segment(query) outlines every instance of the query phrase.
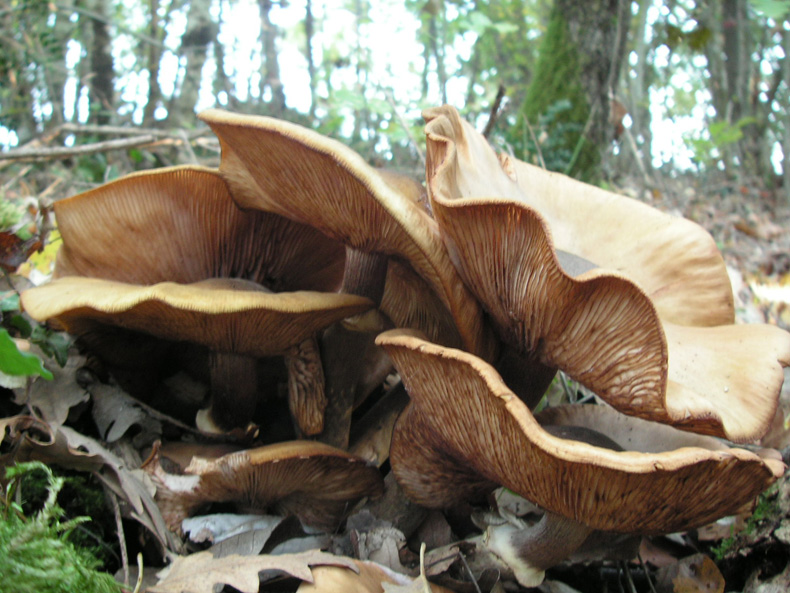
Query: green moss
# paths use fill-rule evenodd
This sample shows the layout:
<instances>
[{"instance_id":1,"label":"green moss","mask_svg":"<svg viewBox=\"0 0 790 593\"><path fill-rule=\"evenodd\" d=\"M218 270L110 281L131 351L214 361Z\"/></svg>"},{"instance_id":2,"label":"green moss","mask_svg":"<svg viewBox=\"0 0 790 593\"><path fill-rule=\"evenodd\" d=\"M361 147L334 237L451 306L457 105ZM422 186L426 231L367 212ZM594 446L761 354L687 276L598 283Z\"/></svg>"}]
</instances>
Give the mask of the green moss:
<instances>
[{"instance_id":1,"label":"green moss","mask_svg":"<svg viewBox=\"0 0 790 593\"><path fill-rule=\"evenodd\" d=\"M731 531L731 535L720 542L719 545L712 548L711 552L717 562L729 556L737 550L740 539L741 540L755 535L758 529L764 522L772 519L781 514L781 509L777 501L778 486L775 484L760 495L757 504L753 513L747 520L743 530L738 533Z\"/></svg>"},{"instance_id":2,"label":"green moss","mask_svg":"<svg viewBox=\"0 0 790 593\"><path fill-rule=\"evenodd\" d=\"M584 138L584 130L590 115L590 110L581 81L580 61L575 46L570 37L567 23L561 12L554 10L541 45L534 75L519 114L519 119L507 138L519 157L526 161L538 163L538 152L547 169L558 171L589 181L595 178L599 162L598 149Z\"/></svg>"},{"instance_id":3,"label":"green moss","mask_svg":"<svg viewBox=\"0 0 790 593\"><path fill-rule=\"evenodd\" d=\"M76 527L90 519L82 517L62 522L64 511L57 503L57 496L64 483L64 478L56 477L43 463L31 462L7 468L6 474L9 484L0 502L0 588L17 593L68 593L76 591L87 593L118 593L121 587L110 575L96 571L98 560L88 551L75 545L72 540L72 535ZM47 480L47 496L40 510L31 516L26 516L23 506L13 501L22 476L32 472L43 472Z\"/></svg>"}]
</instances>

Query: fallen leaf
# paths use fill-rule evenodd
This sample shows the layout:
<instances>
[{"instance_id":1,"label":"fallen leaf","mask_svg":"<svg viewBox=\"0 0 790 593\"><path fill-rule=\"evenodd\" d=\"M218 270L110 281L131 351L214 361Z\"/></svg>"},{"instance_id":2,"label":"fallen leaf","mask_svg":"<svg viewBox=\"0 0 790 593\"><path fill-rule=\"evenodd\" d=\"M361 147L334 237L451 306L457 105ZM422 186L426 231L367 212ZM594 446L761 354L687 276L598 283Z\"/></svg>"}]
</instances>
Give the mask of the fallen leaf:
<instances>
[{"instance_id":1,"label":"fallen leaf","mask_svg":"<svg viewBox=\"0 0 790 593\"><path fill-rule=\"evenodd\" d=\"M179 557L165 570L166 574L157 584L149 589L149 593L213 593L215 585L229 585L244 593L257 593L260 585L259 573L264 570L279 571L307 582L313 583L311 567L323 565L340 566L357 571L356 565L352 559L332 555L316 550L301 554L250 556L232 555L216 559L210 552L206 551Z\"/></svg>"},{"instance_id":2,"label":"fallen leaf","mask_svg":"<svg viewBox=\"0 0 790 593\"><path fill-rule=\"evenodd\" d=\"M123 461L97 441L81 434L67 426L53 427L39 420L24 415L0 420L0 435L9 430L9 436L15 443L13 458L9 455L0 457L0 461L5 465L14 461L38 460L48 464L56 464L69 469L92 472L124 503L125 514L141 523L157 538L163 548L173 551L181 550L181 544L167 528L153 497L155 489L148 476L140 469L128 469Z\"/></svg>"},{"instance_id":3,"label":"fallen leaf","mask_svg":"<svg viewBox=\"0 0 790 593\"><path fill-rule=\"evenodd\" d=\"M696 554L682 559L675 564L659 570L657 577L657 588L661 591L670 591L674 593L723 593L725 585L724 578L713 560L703 554Z\"/></svg>"},{"instance_id":4,"label":"fallen leaf","mask_svg":"<svg viewBox=\"0 0 790 593\"><path fill-rule=\"evenodd\" d=\"M84 365L85 357L72 351L63 369L55 364L49 364L54 379L50 381L33 381L29 390L23 389L15 391L15 403L19 405L28 404L35 412L40 417L52 427L56 428L64 424L71 408L89 400L89 395L85 388L78 384L76 378L76 370Z\"/></svg>"},{"instance_id":5,"label":"fallen leaf","mask_svg":"<svg viewBox=\"0 0 790 593\"><path fill-rule=\"evenodd\" d=\"M147 441L152 442L161 437L162 429L162 423L154 418L135 400L116 385L106 384L96 382L88 388L93 399L92 416L104 441L111 443L117 441L133 426L139 426L148 437Z\"/></svg>"}]
</instances>

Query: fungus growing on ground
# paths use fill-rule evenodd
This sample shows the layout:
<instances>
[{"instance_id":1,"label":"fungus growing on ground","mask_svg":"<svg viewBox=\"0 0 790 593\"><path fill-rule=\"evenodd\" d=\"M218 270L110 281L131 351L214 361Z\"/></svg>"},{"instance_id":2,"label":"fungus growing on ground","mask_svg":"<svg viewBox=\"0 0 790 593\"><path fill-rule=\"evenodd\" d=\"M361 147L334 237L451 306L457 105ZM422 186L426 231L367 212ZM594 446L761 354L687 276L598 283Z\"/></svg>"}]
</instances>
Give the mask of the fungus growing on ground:
<instances>
[{"instance_id":1,"label":"fungus growing on ground","mask_svg":"<svg viewBox=\"0 0 790 593\"><path fill-rule=\"evenodd\" d=\"M199 448L181 474L168 473L160 461L162 453L157 446L143 466L157 486L156 500L169 527L175 531L180 530L181 522L202 507L215 503L232 503L245 512L263 512L267 510L283 515L296 515L304 525L331 532L336 529L358 501L365 497L377 497L383 492L383 482L378 468L341 450L314 441L291 441L257 448L238 451L213 458L199 456Z\"/></svg>"},{"instance_id":2,"label":"fungus growing on ground","mask_svg":"<svg viewBox=\"0 0 790 593\"><path fill-rule=\"evenodd\" d=\"M382 254L410 267L426 282L453 316L456 337L431 335L433 339L453 340L455 344L486 357L491 347L477 302L469 293L451 264L434 222L418 203L417 187L400 176L376 170L370 166L354 151L337 141L295 124L273 118L241 115L212 109L201 113L200 118L208 124L220 139L222 151L220 171L226 180L234 198L241 207L273 212L316 229L359 254ZM383 277L363 274L352 265L346 268L354 286L366 285L365 291L381 293ZM397 327L403 325L401 317L406 311L385 310ZM395 303L399 299L391 299L399 308L407 303Z\"/></svg>"},{"instance_id":3,"label":"fungus growing on ground","mask_svg":"<svg viewBox=\"0 0 790 593\"><path fill-rule=\"evenodd\" d=\"M115 326L174 342L188 342L208 347L212 399L211 406L198 416L198 427L211 432L242 427L253 417L260 396L256 382L256 359L283 354L293 364L310 364L310 350L305 351L305 343L314 343L315 334L332 323L367 310L373 305L366 299L352 295L303 291L287 293L272 293L253 283L234 279L212 279L189 284L162 283L146 286L128 284L94 278L68 276L24 293L21 303L33 318L55 320L65 330L77 336L89 334L99 326ZM307 433L320 432L326 403L322 386L305 385L316 373L294 373L289 378L298 384L289 388L290 407L299 426Z\"/></svg>"},{"instance_id":4,"label":"fungus growing on ground","mask_svg":"<svg viewBox=\"0 0 790 593\"><path fill-rule=\"evenodd\" d=\"M341 143L303 127L273 118L233 114L213 109L199 114L220 139L222 151L220 170L238 204L244 208L258 209L275 213L310 226L347 246L343 290L371 298L396 327L416 327L441 343L464 348L490 359L496 347L478 304L466 288L450 260L434 222L419 203L421 186L401 176L371 168L359 155ZM323 354L344 358L326 363L330 421L326 422L334 433L318 437L342 448L348 444L348 425L353 404L359 355L365 340L372 346L373 336L351 336L334 327L323 336Z\"/></svg>"},{"instance_id":5,"label":"fungus growing on ground","mask_svg":"<svg viewBox=\"0 0 790 593\"><path fill-rule=\"evenodd\" d=\"M790 334L769 325L735 325L731 290L724 263L710 235L695 223L667 215L639 202L507 158L499 159L484 139L449 106L426 111L428 146L428 186L434 214L452 258L468 286L483 304L501 338L536 368L560 369L626 413L741 442L760 438L773 419L783 378L782 366L790 365Z\"/></svg>"},{"instance_id":6,"label":"fungus growing on ground","mask_svg":"<svg viewBox=\"0 0 790 593\"><path fill-rule=\"evenodd\" d=\"M412 399L395 425L391 451L391 467L403 491L411 500L431 508L447 508L480 499L500 484L550 512L583 528L578 538L563 535L576 546L593 530L650 534L667 533L696 527L737 511L782 475L785 465L770 452L759 454L736 448L725 448L715 439L697 435L681 435L681 448L664 451L618 451L552 435L535 420L527 406L506 386L494 368L472 354L432 344L403 329L382 333L376 341L388 351ZM514 548L510 544L532 540L507 532L498 534L495 542L509 550L502 553L525 585L541 579L542 566L521 572L514 558L531 566L532 547ZM588 428L618 442L606 427ZM571 552L562 547L560 556ZM549 561L558 559L553 550ZM546 545L561 545L551 539ZM634 444L625 441L623 448Z\"/></svg>"},{"instance_id":7,"label":"fungus growing on ground","mask_svg":"<svg viewBox=\"0 0 790 593\"><path fill-rule=\"evenodd\" d=\"M177 167L131 175L54 205L63 241L52 283L25 292L21 300L28 313L40 320L59 316L68 330L87 339L97 326L109 324L181 343L192 340L214 351L210 363L215 396L227 402L221 406L213 405L202 427L213 431L247 425L257 396L252 357L288 354L292 371L302 366L318 373L301 379L292 372L290 399L302 430L309 435L322 430L322 378L314 335L329 324L371 308L371 302L356 296L335 294L343 279L344 247L311 228L271 213L241 211L232 200L223 179L215 171L194 167ZM144 339L138 353L153 364L161 352ZM301 414L296 408L306 399L312 401L312 410ZM312 394L304 398L307 385L313 385ZM285 324L269 325L275 317Z\"/></svg>"}]
</instances>

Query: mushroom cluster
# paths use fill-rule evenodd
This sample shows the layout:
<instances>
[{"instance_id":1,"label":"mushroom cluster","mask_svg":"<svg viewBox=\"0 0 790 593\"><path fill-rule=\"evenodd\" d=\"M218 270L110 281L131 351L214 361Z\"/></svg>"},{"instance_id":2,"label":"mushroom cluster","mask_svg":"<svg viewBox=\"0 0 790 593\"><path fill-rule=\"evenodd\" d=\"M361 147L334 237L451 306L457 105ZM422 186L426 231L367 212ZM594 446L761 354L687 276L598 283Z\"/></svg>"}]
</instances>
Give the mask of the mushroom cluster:
<instances>
[{"instance_id":1,"label":"mushroom cluster","mask_svg":"<svg viewBox=\"0 0 790 593\"><path fill-rule=\"evenodd\" d=\"M283 360L296 438L317 438L235 453L209 460L200 453L173 475L162 469L157 452L148 463L173 527L207 501L231 501L230 486L263 485L266 493L243 491L240 505L277 508L323 529L336 529L350 502L382 493L379 471L348 455L351 413L395 366L411 398L392 430L391 469L405 495L421 506L448 509L482 501L501 485L531 501L545 513L535 525L489 527L482 541L526 587L540 583L546 570L601 534L658 534L696 527L738 510L784 473L784 463L770 450L749 451L723 443L757 441L775 416L784 367L790 365L790 334L773 326L735 324L732 294L724 263L710 235L694 223L496 153L452 107L426 110L427 193L417 181L371 167L345 145L298 125L275 119L208 110L200 115L219 138L222 150L219 170L179 167L129 176L55 205L63 242L53 282L23 293L22 305L35 319L55 321L102 357L118 376L150 393L151 383L140 378L161 373L170 360L203 367L212 396L197 418L198 428L212 433L243 429L266 405L260 378L262 360ZM532 414L558 369L600 397L597 405L571 405ZM265 479L251 470L233 477L241 462L278 469ZM286 474L297 477L301 490L281 496ZM299 468L321 465L323 485ZM313 494L323 489L338 494L319 504Z\"/></svg>"}]
</instances>

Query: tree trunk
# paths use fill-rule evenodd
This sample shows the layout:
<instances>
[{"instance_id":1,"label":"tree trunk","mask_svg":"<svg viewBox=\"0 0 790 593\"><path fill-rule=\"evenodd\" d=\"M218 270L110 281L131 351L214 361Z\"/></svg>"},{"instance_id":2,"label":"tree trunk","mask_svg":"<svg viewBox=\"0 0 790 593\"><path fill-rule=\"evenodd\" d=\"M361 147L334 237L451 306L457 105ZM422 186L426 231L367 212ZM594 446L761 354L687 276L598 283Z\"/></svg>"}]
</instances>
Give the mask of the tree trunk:
<instances>
[{"instance_id":1,"label":"tree trunk","mask_svg":"<svg viewBox=\"0 0 790 593\"><path fill-rule=\"evenodd\" d=\"M305 15L305 19L304 23L306 40L305 43L305 49L308 68L310 99L310 106L308 115L311 120L315 119L315 114L317 98L316 94L317 82L317 77L313 49L314 25L314 18L312 10L312 0L306 0Z\"/></svg>"},{"instance_id":2,"label":"tree trunk","mask_svg":"<svg viewBox=\"0 0 790 593\"><path fill-rule=\"evenodd\" d=\"M782 167L783 169L783 184L787 205L790 205L790 109L786 105L784 114L783 155ZM783 35L783 41L784 57L782 61L782 69L784 81L786 86L790 85L790 32L784 30Z\"/></svg>"},{"instance_id":3,"label":"tree trunk","mask_svg":"<svg viewBox=\"0 0 790 593\"><path fill-rule=\"evenodd\" d=\"M286 104L280 73L276 46L277 30L276 26L271 22L270 13L273 4L272 0L260 0L261 31L260 36L262 50L261 81L260 96L263 101L266 94L266 88L271 94L269 101L269 108L267 112L271 115L276 117L280 116L285 112Z\"/></svg>"},{"instance_id":4,"label":"tree trunk","mask_svg":"<svg viewBox=\"0 0 790 593\"><path fill-rule=\"evenodd\" d=\"M626 79L630 98L628 105L628 112L631 117L632 123L630 131L638 152L633 158L640 159L647 174L652 170L652 141L650 103L649 93L652 82L648 67L648 51L650 47L647 41L647 32L648 14L651 4L650 0L640 0L633 37L632 47L636 58L632 71L634 75Z\"/></svg>"},{"instance_id":5,"label":"tree trunk","mask_svg":"<svg viewBox=\"0 0 790 593\"><path fill-rule=\"evenodd\" d=\"M179 93L171 102L169 117L171 125L177 126L190 125L194 123L194 110L199 97L199 92L202 80L202 71L207 58L209 45L216 40L217 28L210 15L211 0L191 0L187 18L187 24L185 32L181 40L180 57L184 64L183 77Z\"/></svg>"},{"instance_id":6,"label":"tree trunk","mask_svg":"<svg viewBox=\"0 0 790 593\"><path fill-rule=\"evenodd\" d=\"M107 0L95 0L93 10L96 14L92 21L91 71L90 84L90 109L89 122L102 125L110 124L114 113L114 75L111 40L108 24L109 23Z\"/></svg>"},{"instance_id":7,"label":"tree trunk","mask_svg":"<svg viewBox=\"0 0 790 593\"><path fill-rule=\"evenodd\" d=\"M159 81L159 74L162 52L162 46L150 42L147 46L146 56L148 76L148 94L143 116L143 125L152 126L155 121L154 114L162 99L162 93ZM149 27L148 34L154 40L162 42L163 33L158 12L160 4L159 0L149 0Z\"/></svg>"},{"instance_id":8,"label":"tree trunk","mask_svg":"<svg viewBox=\"0 0 790 593\"><path fill-rule=\"evenodd\" d=\"M625 43L630 17L630 4L625 0L555 0L554 8L540 49L534 77L521 110L523 119L521 125L516 127L514 143L527 137L523 126L534 126L549 113L552 119L545 130L551 139L554 152L551 162L543 154L546 165L583 179L593 179L598 176L601 157L611 144L614 133L610 121L610 97L617 83L625 49Z\"/></svg>"}]
</instances>

